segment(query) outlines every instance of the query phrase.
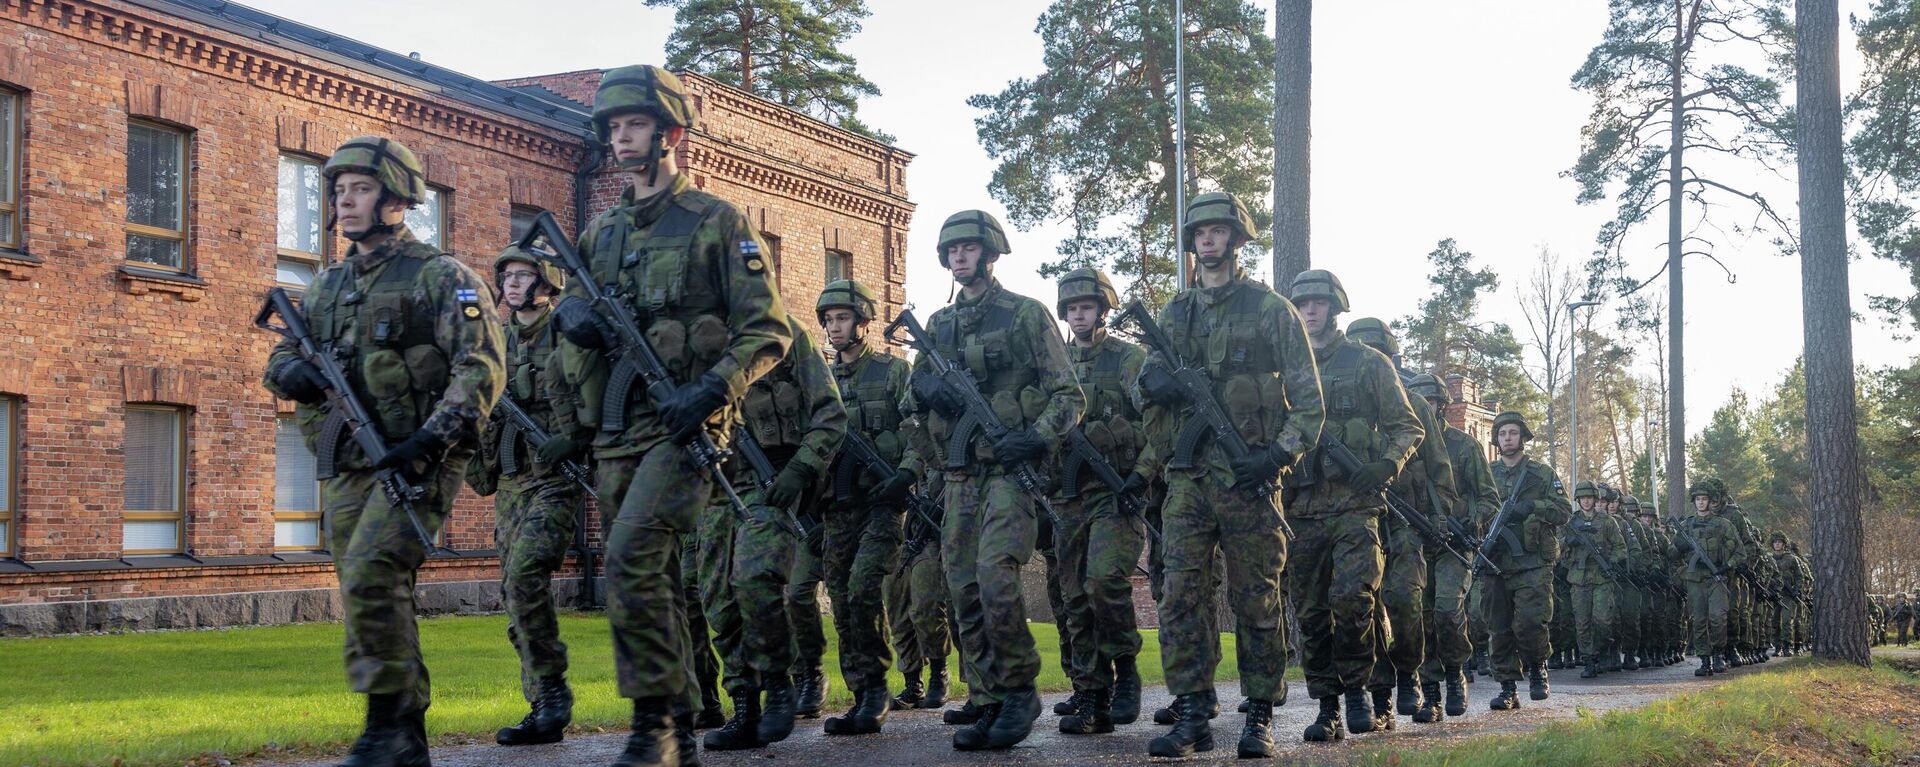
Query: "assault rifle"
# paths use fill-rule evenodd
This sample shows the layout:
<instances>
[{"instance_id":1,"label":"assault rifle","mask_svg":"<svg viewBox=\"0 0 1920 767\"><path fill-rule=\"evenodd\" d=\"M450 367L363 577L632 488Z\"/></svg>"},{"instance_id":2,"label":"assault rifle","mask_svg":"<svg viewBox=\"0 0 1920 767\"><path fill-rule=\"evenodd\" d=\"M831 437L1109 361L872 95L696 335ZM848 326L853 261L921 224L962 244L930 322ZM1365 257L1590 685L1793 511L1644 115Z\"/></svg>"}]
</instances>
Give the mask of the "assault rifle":
<instances>
[{"instance_id":1,"label":"assault rifle","mask_svg":"<svg viewBox=\"0 0 1920 767\"><path fill-rule=\"evenodd\" d=\"M1488 526L1486 534L1478 548L1479 557L1473 569L1476 576L1483 568L1497 575L1503 575L1502 571L1491 560L1491 549L1500 541L1503 534L1512 537L1511 532L1506 529L1506 525L1511 521L1512 511L1518 501L1518 493L1529 472L1529 465L1523 463L1520 470L1516 475L1508 494Z\"/></svg>"},{"instance_id":2,"label":"assault rifle","mask_svg":"<svg viewBox=\"0 0 1920 767\"><path fill-rule=\"evenodd\" d=\"M1390 511L1403 523L1414 529L1428 542L1442 547L1446 552L1470 568L1475 564L1454 546L1449 535L1393 490L1390 485L1381 490ZM1329 432L1323 432L1318 447L1327 451L1330 459L1350 476L1363 468L1364 462L1336 436Z\"/></svg>"},{"instance_id":3,"label":"assault rifle","mask_svg":"<svg viewBox=\"0 0 1920 767\"><path fill-rule=\"evenodd\" d=\"M963 411L949 438L946 451L948 468L956 469L966 467L971 459L973 438L977 433L990 441L996 441L1011 431L997 416L970 373L940 352L910 310L904 310L885 328L884 336L888 341L916 349L938 383L961 403ZM1047 486L1030 462L1023 462L1009 469L1016 482L1033 500L1050 521L1057 523L1057 517L1047 497ZM898 335L903 329L909 337L902 339Z\"/></svg>"},{"instance_id":4,"label":"assault rifle","mask_svg":"<svg viewBox=\"0 0 1920 767\"><path fill-rule=\"evenodd\" d=\"M850 426L846 432L836 469L833 485L834 498L837 503L848 503L854 500L858 487L858 475L864 473L882 485L892 481L899 471L886 460L873 442ZM940 527L936 515L940 510L938 504L917 492L909 492L903 500L904 505L932 529L937 531Z\"/></svg>"},{"instance_id":5,"label":"assault rifle","mask_svg":"<svg viewBox=\"0 0 1920 767\"><path fill-rule=\"evenodd\" d=\"M344 371L336 358L337 350L321 348L311 335L300 312L294 305L284 289L276 287L269 290L265 302L253 321L256 326L294 342L294 353L317 369L326 382L325 394L329 413L320 428L317 440L316 478L322 480L337 476L336 462L342 438L351 438L359 448L369 465L376 464L386 456L390 448L379 433L372 416L355 395ZM376 477L390 504L402 510L428 552L439 548L417 514L413 504L425 496L425 489L410 482L399 468L376 469ZM270 321L276 314L283 323L277 326Z\"/></svg>"},{"instance_id":6,"label":"assault rifle","mask_svg":"<svg viewBox=\"0 0 1920 767\"><path fill-rule=\"evenodd\" d=\"M1140 518L1148 533L1156 540L1163 543L1160 532L1144 515L1149 501L1138 494L1124 491L1125 480L1088 439L1080 426L1076 425L1066 434L1065 457L1061 471L1060 484L1062 497L1071 500L1080 496L1080 474L1082 470L1091 470L1100 481L1111 489L1122 512Z\"/></svg>"},{"instance_id":7,"label":"assault rifle","mask_svg":"<svg viewBox=\"0 0 1920 767\"><path fill-rule=\"evenodd\" d=\"M1114 329L1123 329L1130 324L1138 327L1137 337L1162 358L1173 381L1180 387L1188 416L1174 442L1174 452L1168 468L1190 468L1194 466L1202 442L1209 437L1225 451L1230 460L1239 460L1249 455L1252 449L1215 397L1211 380L1204 369L1194 366L1177 352L1177 348L1141 302L1136 300L1128 304L1110 323ZM1273 499L1279 488L1273 480L1264 480L1247 487L1248 494L1264 501L1274 514L1286 539L1293 540L1293 532Z\"/></svg>"},{"instance_id":8,"label":"assault rifle","mask_svg":"<svg viewBox=\"0 0 1920 767\"><path fill-rule=\"evenodd\" d=\"M498 446L502 475L512 476L521 472L525 467L520 465L517 450L520 440L524 438L532 450L536 453L553 438L539 423L507 393L503 393L498 403L498 408L508 416L507 421L503 424ZM592 483L590 472L585 466L573 460L563 458L557 467L565 477L579 484L591 496L598 498Z\"/></svg>"},{"instance_id":9,"label":"assault rifle","mask_svg":"<svg viewBox=\"0 0 1920 767\"><path fill-rule=\"evenodd\" d=\"M779 472L764 449L743 423L735 428L734 439L735 451L747 464L754 476L756 486L761 490L763 499L775 482ZM797 537L804 538L808 530L790 508L781 508L783 522L788 531Z\"/></svg>"},{"instance_id":10,"label":"assault rifle","mask_svg":"<svg viewBox=\"0 0 1920 767\"><path fill-rule=\"evenodd\" d=\"M1565 528L1578 542L1588 550L1590 557L1597 559L1605 576L1608 580L1616 583L1624 580L1631 585L1640 586L1629 573L1623 578L1620 571L1601 550L1593 540L1575 524L1575 520L1570 520ZM1603 513L1595 511L1590 513Z\"/></svg>"},{"instance_id":11,"label":"assault rifle","mask_svg":"<svg viewBox=\"0 0 1920 767\"><path fill-rule=\"evenodd\" d=\"M596 282L595 277L549 211L541 212L517 244L522 249L546 261L563 266L587 296L593 310L617 339L607 356L614 364L602 404L601 431L615 433L625 430L626 423L625 408L636 382L644 383L644 393L656 406L672 395L678 384L643 333L636 313ZM732 487L722 466L731 452L719 447L703 429L684 448L694 463L708 473L726 497L737 520L746 522L747 507Z\"/></svg>"},{"instance_id":12,"label":"assault rifle","mask_svg":"<svg viewBox=\"0 0 1920 767\"><path fill-rule=\"evenodd\" d=\"M1694 537L1688 532L1684 523L1674 525L1676 531L1689 545L1695 560L1705 566L1716 581L1724 582L1726 577L1725 568L1716 564L1704 553L1704 549Z\"/></svg>"}]
</instances>

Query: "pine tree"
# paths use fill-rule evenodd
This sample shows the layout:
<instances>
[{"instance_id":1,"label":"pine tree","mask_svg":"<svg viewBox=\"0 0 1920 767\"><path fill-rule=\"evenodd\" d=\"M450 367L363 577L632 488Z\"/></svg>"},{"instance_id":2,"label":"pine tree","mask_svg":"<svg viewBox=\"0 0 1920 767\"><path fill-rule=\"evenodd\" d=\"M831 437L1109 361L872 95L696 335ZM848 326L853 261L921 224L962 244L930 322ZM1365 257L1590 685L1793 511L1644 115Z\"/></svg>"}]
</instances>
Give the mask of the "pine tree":
<instances>
[{"instance_id":1,"label":"pine tree","mask_svg":"<svg viewBox=\"0 0 1920 767\"><path fill-rule=\"evenodd\" d=\"M646 0L647 6L675 8L675 28L667 41L667 67L696 72L836 125L888 142L893 138L876 132L856 118L859 98L879 95L878 87L858 73L855 59L841 50L845 42L861 29L861 22L869 13L864 0Z\"/></svg>"}]
</instances>

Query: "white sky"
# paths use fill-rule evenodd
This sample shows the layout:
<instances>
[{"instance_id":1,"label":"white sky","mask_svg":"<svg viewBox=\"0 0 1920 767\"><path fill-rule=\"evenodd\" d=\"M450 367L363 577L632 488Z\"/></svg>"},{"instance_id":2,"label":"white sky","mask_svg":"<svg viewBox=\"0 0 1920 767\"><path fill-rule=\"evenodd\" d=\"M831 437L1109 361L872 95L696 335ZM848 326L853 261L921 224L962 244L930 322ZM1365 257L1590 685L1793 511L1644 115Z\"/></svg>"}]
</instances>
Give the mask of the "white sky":
<instances>
[{"instance_id":1,"label":"white sky","mask_svg":"<svg viewBox=\"0 0 1920 767\"><path fill-rule=\"evenodd\" d=\"M1399 317L1426 293L1425 255L1440 238L1452 237L1502 276L1501 290L1482 301L1486 317L1510 323L1527 340L1517 295L1541 245L1575 264L1584 262L1613 205L1576 206L1574 183L1558 175L1574 161L1590 101L1568 81L1605 28L1605 0L1556 0L1552 2L1381 0L1367 3L1316 3L1314 25L1313 262L1342 276L1358 316ZM923 315L945 303L950 285L932 250L939 224L950 212L975 207L1004 212L985 192L993 167L977 140L967 96L999 91L1009 80L1041 71L1041 42L1032 30L1046 0L978 0L966 3L868 0L873 14L847 48L883 94L862 104L861 117L919 156L908 169L908 188L918 208L909 239L909 296ZM673 13L631 0L413 0L409 2L248 0L255 7L488 80L662 60ZM1709 261L1688 262L1688 427L1694 433L1734 386L1765 392L1793 362L1801 347L1799 260L1779 257L1764 237L1748 242L1722 242L1717 253L1740 277L1731 285ZM1852 267L1854 297L1856 362L1881 367L1920 354L1920 344L1897 341L1867 308L1865 296L1879 287L1906 290L1906 276L1896 265L1869 257ZM1048 259L1066 227L1010 233L1015 254L1001 261L1000 276L1011 288L1051 303L1055 288L1031 267ZM1631 253L1638 274L1650 274L1664 256L1664 215ZM1843 32L1843 86L1850 89L1859 67L1849 33ZM1866 0L1841 0L1842 13L1865 13ZM1791 185L1784 185L1774 204L1792 211Z\"/></svg>"}]
</instances>

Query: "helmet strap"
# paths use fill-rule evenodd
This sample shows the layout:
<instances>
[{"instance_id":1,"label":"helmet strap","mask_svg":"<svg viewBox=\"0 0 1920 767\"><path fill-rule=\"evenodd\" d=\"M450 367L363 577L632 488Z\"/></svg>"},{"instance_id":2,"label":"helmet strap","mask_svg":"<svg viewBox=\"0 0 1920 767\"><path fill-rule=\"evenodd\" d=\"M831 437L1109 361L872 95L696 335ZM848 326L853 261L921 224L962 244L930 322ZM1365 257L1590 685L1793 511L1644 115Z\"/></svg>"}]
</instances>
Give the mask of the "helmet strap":
<instances>
[{"instance_id":1,"label":"helmet strap","mask_svg":"<svg viewBox=\"0 0 1920 767\"><path fill-rule=\"evenodd\" d=\"M383 188L374 204L375 222L366 229L358 233L342 231L342 236L355 243L377 235L392 235L405 223L393 224L384 222L384 206L391 194Z\"/></svg>"}]
</instances>

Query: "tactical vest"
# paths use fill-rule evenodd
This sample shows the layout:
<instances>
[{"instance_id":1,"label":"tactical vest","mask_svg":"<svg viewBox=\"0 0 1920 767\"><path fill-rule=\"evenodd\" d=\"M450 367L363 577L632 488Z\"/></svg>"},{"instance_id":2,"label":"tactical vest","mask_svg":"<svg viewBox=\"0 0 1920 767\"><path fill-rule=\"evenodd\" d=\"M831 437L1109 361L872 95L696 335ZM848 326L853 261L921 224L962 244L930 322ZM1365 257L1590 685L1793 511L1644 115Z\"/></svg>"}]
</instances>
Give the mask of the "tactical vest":
<instances>
[{"instance_id":1,"label":"tactical vest","mask_svg":"<svg viewBox=\"0 0 1920 767\"><path fill-rule=\"evenodd\" d=\"M1364 378L1366 353L1361 345L1351 340L1344 340L1318 367L1326 416L1324 428L1329 436L1338 437L1364 464L1377 460L1383 452L1379 446L1378 426L1381 414ZM1313 449L1297 482L1303 486L1317 482L1322 478L1344 479L1346 474L1325 450ZM1419 466L1416 453L1403 468L1403 474Z\"/></svg>"},{"instance_id":2,"label":"tactical vest","mask_svg":"<svg viewBox=\"0 0 1920 767\"><path fill-rule=\"evenodd\" d=\"M506 347L506 395L550 435L556 435L555 409L571 406L571 402L556 402L551 398L566 387L551 386L550 376L556 375L554 353L560 344L557 323L550 312L542 318L531 340L523 339L521 332L510 323L505 329ZM525 438L517 429L506 428L510 419L501 418L491 425L499 428L501 442L497 445L498 461L503 475L516 475L533 465L530 447Z\"/></svg>"},{"instance_id":3,"label":"tactical vest","mask_svg":"<svg viewBox=\"0 0 1920 767\"><path fill-rule=\"evenodd\" d=\"M1138 455L1143 439L1140 429L1141 420L1130 393L1131 381L1126 380L1125 369L1129 350L1118 341L1109 338L1102 341L1088 359L1079 359L1081 350L1073 347L1075 376L1082 389L1087 402L1082 429L1090 444L1115 467L1130 467Z\"/></svg>"},{"instance_id":4,"label":"tactical vest","mask_svg":"<svg viewBox=\"0 0 1920 767\"><path fill-rule=\"evenodd\" d=\"M764 375L749 386L742 399L743 425L770 457L778 460L790 455L800 447L811 417L807 402L796 375L793 356L783 358Z\"/></svg>"},{"instance_id":5,"label":"tactical vest","mask_svg":"<svg viewBox=\"0 0 1920 767\"><path fill-rule=\"evenodd\" d=\"M1037 386L1035 339L1026 338L1016 326L1020 297L997 285L976 304L948 306L931 316L928 330L938 351L969 371L998 419L1009 429L1024 429L1045 410L1049 400ZM939 412L930 413L927 424L938 450L945 454L955 424ZM943 456L948 469L963 469L986 457L990 444L985 439L973 439L973 455L948 454Z\"/></svg>"},{"instance_id":6,"label":"tactical vest","mask_svg":"<svg viewBox=\"0 0 1920 767\"><path fill-rule=\"evenodd\" d=\"M372 411L382 437L393 443L411 436L430 414L449 382L449 362L436 343L436 314L417 283L420 273L431 259L441 255L428 246L413 242L380 266L364 288L357 286L351 265L343 264L326 270L302 303L311 332L323 349L330 349L346 364L347 374L363 404ZM312 427L318 429L320 415L315 408Z\"/></svg>"},{"instance_id":7,"label":"tactical vest","mask_svg":"<svg viewBox=\"0 0 1920 767\"><path fill-rule=\"evenodd\" d=\"M1279 370L1279 360L1273 358L1271 339L1278 330L1266 322L1263 310L1269 297L1279 298L1261 284L1240 279L1229 293L1210 307L1202 307L1198 289L1184 291L1165 310L1167 332L1188 363L1202 365L1215 385L1219 401L1243 439L1255 448L1267 445L1284 424L1287 414L1284 385L1274 373ZM1169 468L1190 468L1170 463Z\"/></svg>"},{"instance_id":8,"label":"tactical vest","mask_svg":"<svg viewBox=\"0 0 1920 767\"><path fill-rule=\"evenodd\" d=\"M867 351L863 359L847 365L836 365L834 371L838 388L848 416L849 428L856 428L873 443L883 457L897 465L904 451L904 438L900 431L902 419L899 409L900 393L893 387L892 372L896 365L906 365L906 361L873 351Z\"/></svg>"}]
</instances>

